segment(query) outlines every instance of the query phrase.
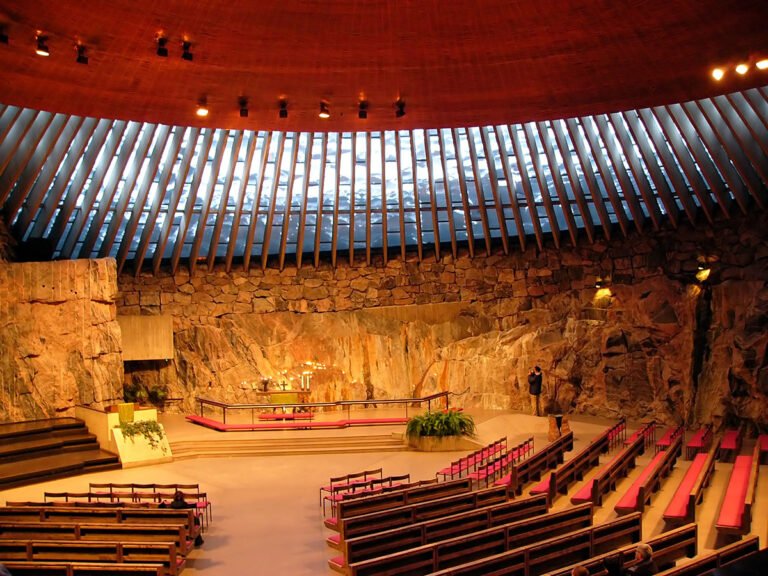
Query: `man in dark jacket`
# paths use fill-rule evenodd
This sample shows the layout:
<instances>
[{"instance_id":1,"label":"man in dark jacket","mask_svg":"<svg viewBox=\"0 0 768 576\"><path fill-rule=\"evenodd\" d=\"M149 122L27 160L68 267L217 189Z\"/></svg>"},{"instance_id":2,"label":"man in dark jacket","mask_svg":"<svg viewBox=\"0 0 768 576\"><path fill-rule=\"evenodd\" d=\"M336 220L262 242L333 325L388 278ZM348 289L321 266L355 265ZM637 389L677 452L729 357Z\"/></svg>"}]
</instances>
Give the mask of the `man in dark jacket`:
<instances>
[{"instance_id":1,"label":"man in dark jacket","mask_svg":"<svg viewBox=\"0 0 768 576\"><path fill-rule=\"evenodd\" d=\"M635 553L635 557L639 562L628 569L628 575L641 576L651 576L657 574L658 569L653 559L653 551L650 545L641 542L637 547Z\"/></svg>"},{"instance_id":2,"label":"man in dark jacket","mask_svg":"<svg viewBox=\"0 0 768 576\"><path fill-rule=\"evenodd\" d=\"M532 415L540 416L540 397L542 389L542 371L540 366L535 366L529 373L528 377L529 391L531 398Z\"/></svg>"}]
</instances>

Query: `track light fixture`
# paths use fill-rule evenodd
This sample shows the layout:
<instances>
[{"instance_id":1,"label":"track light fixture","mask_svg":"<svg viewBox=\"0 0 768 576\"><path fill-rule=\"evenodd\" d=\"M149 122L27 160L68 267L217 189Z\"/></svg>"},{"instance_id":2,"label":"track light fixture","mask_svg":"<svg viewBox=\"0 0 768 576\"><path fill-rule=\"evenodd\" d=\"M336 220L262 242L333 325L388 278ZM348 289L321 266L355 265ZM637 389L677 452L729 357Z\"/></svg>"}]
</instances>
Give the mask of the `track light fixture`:
<instances>
[{"instance_id":1,"label":"track light fixture","mask_svg":"<svg viewBox=\"0 0 768 576\"><path fill-rule=\"evenodd\" d=\"M207 104L207 99L204 97L198 101L196 112L196 116L203 118L208 116L209 110Z\"/></svg>"},{"instance_id":2,"label":"track light fixture","mask_svg":"<svg viewBox=\"0 0 768 576\"><path fill-rule=\"evenodd\" d=\"M36 54L42 56L49 56L50 54L49 48L47 44L47 37L39 35L37 37L37 43Z\"/></svg>"},{"instance_id":3,"label":"track light fixture","mask_svg":"<svg viewBox=\"0 0 768 576\"><path fill-rule=\"evenodd\" d=\"M398 119L399 118L403 117L405 114L405 108L406 104L404 100L403 100L399 98L398 99L395 103L395 115Z\"/></svg>"},{"instance_id":4,"label":"track light fixture","mask_svg":"<svg viewBox=\"0 0 768 576\"><path fill-rule=\"evenodd\" d=\"M368 115L368 103L365 99L359 102L359 104L358 115L359 119L367 119Z\"/></svg>"},{"instance_id":5,"label":"track light fixture","mask_svg":"<svg viewBox=\"0 0 768 576\"><path fill-rule=\"evenodd\" d=\"M87 65L88 63L88 57L86 53L87 49L83 44L77 44L75 48L77 52L76 61L77 63Z\"/></svg>"},{"instance_id":6,"label":"track light fixture","mask_svg":"<svg viewBox=\"0 0 768 576\"><path fill-rule=\"evenodd\" d=\"M156 52L158 56L163 57L168 57L168 50L167 45L168 39L162 35L157 38L157 50Z\"/></svg>"},{"instance_id":7,"label":"track light fixture","mask_svg":"<svg viewBox=\"0 0 768 576\"><path fill-rule=\"evenodd\" d=\"M189 61L193 61L193 55L191 52L191 42L184 40L182 43L182 59Z\"/></svg>"},{"instance_id":8,"label":"track light fixture","mask_svg":"<svg viewBox=\"0 0 768 576\"><path fill-rule=\"evenodd\" d=\"M328 104L325 102L321 102L320 105L320 110L318 116L322 119L326 119L330 118L330 114Z\"/></svg>"},{"instance_id":9,"label":"track light fixture","mask_svg":"<svg viewBox=\"0 0 768 576\"><path fill-rule=\"evenodd\" d=\"M282 98L279 102L279 118L284 119L288 117L288 104L286 100Z\"/></svg>"},{"instance_id":10,"label":"track light fixture","mask_svg":"<svg viewBox=\"0 0 768 576\"><path fill-rule=\"evenodd\" d=\"M243 118L247 118L249 114L248 105L248 101L246 97L241 97L238 99L239 111L239 115Z\"/></svg>"}]
</instances>

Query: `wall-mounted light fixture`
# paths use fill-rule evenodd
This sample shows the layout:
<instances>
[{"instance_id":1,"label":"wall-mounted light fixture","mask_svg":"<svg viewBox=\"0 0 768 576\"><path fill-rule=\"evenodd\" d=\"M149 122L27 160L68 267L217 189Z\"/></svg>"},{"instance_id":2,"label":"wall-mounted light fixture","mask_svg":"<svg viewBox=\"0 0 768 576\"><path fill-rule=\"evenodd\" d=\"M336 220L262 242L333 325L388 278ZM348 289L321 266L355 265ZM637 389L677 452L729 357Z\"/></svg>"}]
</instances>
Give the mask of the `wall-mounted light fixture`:
<instances>
[{"instance_id":1,"label":"wall-mounted light fixture","mask_svg":"<svg viewBox=\"0 0 768 576\"><path fill-rule=\"evenodd\" d=\"M157 56L164 57L168 57L168 50L167 45L168 39L161 35L156 40L157 44L157 48L156 52Z\"/></svg>"},{"instance_id":2,"label":"wall-mounted light fixture","mask_svg":"<svg viewBox=\"0 0 768 576\"><path fill-rule=\"evenodd\" d=\"M204 97L198 101L196 112L197 117L207 117L209 113L209 109L207 105L207 99Z\"/></svg>"},{"instance_id":3,"label":"wall-mounted light fixture","mask_svg":"<svg viewBox=\"0 0 768 576\"><path fill-rule=\"evenodd\" d=\"M288 118L288 105L287 101L288 100L283 99L279 100L279 118L284 119Z\"/></svg>"},{"instance_id":4,"label":"wall-mounted light fixture","mask_svg":"<svg viewBox=\"0 0 768 576\"><path fill-rule=\"evenodd\" d=\"M358 111L358 118L361 119L367 119L368 115L368 103L366 100L362 100L359 102Z\"/></svg>"},{"instance_id":5,"label":"wall-mounted light fixture","mask_svg":"<svg viewBox=\"0 0 768 576\"><path fill-rule=\"evenodd\" d=\"M239 111L239 115L243 118L247 118L249 114L248 105L248 100L245 96L238 98Z\"/></svg>"},{"instance_id":6,"label":"wall-mounted light fixture","mask_svg":"<svg viewBox=\"0 0 768 576\"><path fill-rule=\"evenodd\" d=\"M191 42L184 40L182 43L182 59L189 61L193 61L193 55L191 52Z\"/></svg>"},{"instance_id":7,"label":"wall-mounted light fixture","mask_svg":"<svg viewBox=\"0 0 768 576\"><path fill-rule=\"evenodd\" d=\"M76 60L77 63L87 65L89 60L88 59L86 46L78 43L75 47L77 53Z\"/></svg>"},{"instance_id":8,"label":"wall-mounted light fixture","mask_svg":"<svg viewBox=\"0 0 768 576\"><path fill-rule=\"evenodd\" d=\"M399 98L398 99L395 103L395 116L398 118L405 116L405 109L406 105L405 101Z\"/></svg>"},{"instance_id":9,"label":"wall-mounted light fixture","mask_svg":"<svg viewBox=\"0 0 768 576\"><path fill-rule=\"evenodd\" d=\"M36 39L37 41L36 54L42 56L46 57L50 55L50 51L47 42L48 38L46 36L38 35Z\"/></svg>"},{"instance_id":10,"label":"wall-mounted light fixture","mask_svg":"<svg viewBox=\"0 0 768 576\"><path fill-rule=\"evenodd\" d=\"M326 119L330 118L330 114L328 104L324 101L320 103L320 109L318 115L318 117L322 119Z\"/></svg>"}]
</instances>

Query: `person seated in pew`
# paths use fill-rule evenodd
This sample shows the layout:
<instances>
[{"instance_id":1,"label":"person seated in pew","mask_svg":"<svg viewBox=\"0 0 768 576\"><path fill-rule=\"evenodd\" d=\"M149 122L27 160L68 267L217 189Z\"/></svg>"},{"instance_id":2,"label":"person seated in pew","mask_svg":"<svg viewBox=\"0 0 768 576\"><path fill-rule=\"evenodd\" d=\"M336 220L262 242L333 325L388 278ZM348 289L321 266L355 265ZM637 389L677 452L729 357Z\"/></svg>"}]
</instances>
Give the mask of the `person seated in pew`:
<instances>
[{"instance_id":1,"label":"person seated in pew","mask_svg":"<svg viewBox=\"0 0 768 576\"><path fill-rule=\"evenodd\" d=\"M658 568L653 559L653 551L650 545L643 543L639 543L635 552L635 558L639 562L627 570L627 574L635 576L651 576L658 573Z\"/></svg>"},{"instance_id":2,"label":"person seated in pew","mask_svg":"<svg viewBox=\"0 0 768 576\"><path fill-rule=\"evenodd\" d=\"M196 508L195 504L188 503L184 498L184 493L178 490L174 494L173 499L169 505L166 505L164 501L158 506L162 508L168 507L174 509L185 509ZM205 543L199 532L195 539L195 546L198 547ZM200 521L197 515L195 515L194 520L195 525L199 527Z\"/></svg>"},{"instance_id":3,"label":"person seated in pew","mask_svg":"<svg viewBox=\"0 0 768 576\"><path fill-rule=\"evenodd\" d=\"M615 555L604 558L602 562L603 568L606 572L608 576L624 576L625 572L622 567L620 557L619 555Z\"/></svg>"},{"instance_id":4,"label":"person seated in pew","mask_svg":"<svg viewBox=\"0 0 768 576\"><path fill-rule=\"evenodd\" d=\"M578 565L573 568L571 572L571 576L589 576L589 570L585 567L581 565Z\"/></svg>"}]
</instances>

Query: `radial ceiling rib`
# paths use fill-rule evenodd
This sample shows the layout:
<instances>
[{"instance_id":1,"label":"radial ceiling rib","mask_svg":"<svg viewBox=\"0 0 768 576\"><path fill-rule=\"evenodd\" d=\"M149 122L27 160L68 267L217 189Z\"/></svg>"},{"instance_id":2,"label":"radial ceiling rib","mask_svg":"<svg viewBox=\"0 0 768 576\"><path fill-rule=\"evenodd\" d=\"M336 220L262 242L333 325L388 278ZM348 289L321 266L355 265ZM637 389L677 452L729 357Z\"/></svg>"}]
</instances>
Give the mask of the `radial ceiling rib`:
<instances>
[{"instance_id":1,"label":"radial ceiling rib","mask_svg":"<svg viewBox=\"0 0 768 576\"><path fill-rule=\"evenodd\" d=\"M296 246L296 262L297 268L301 268L302 265L308 208L308 198L311 176L313 157L313 150L315 138L314 133L309 133L307 140L307 160L305 168L302 190L302 198L299 217L298 236Z\"/></svg>"},{"instance_id":2,"label":"radial ceiling rib","mask_svg":"<svg viewBox=\"0 0 768 576\"><path fill-rule=\"evenodd\" d=\"M728 94L724 103L719 98L718 100L721 113L729 114L729 107L732 107L739 117L741 122L749 132L756 146L762 149L764 161L768 156L768 141L761 138L761 131L766 130L766 125L765 120L760 117L756 108L753 108L752 101L746 97L744 93Z\"/></svg>"},{"instance_id":3,"label":"radial ceiling rib","mask_svg":"<svg viewBox=\"0 0 768 576\"><path fill-rule=\"evenodd\" d=\"M409 132L411 170L412 178L412 189L414 208L417 243L417 251L419 263L423 260L423 241L424 237L422 233L422 218L420 197L418 188L417 169L416 147L414 144L414 131ZM436 245L436 253L438 249Z\"/></svg>"},{"instance_id":4,"label":"radial ceiling rib","mask_svg":"<svg viewBox=\"0 0 768 576\"><path fill-rule=\"evenodd\" d=\"M278 194L282 169L283 156L288 139L288 135L282 135L278 141L278 145L277 156L275 164L275 173L272 184L272 189L269 198L269 209L262 239L261 248L261 266L262 270L266 269L268 260L271 243L271 235L275 212L278 204ZM296 144L295 139L297 133L291 133L293 148Z\"/></svg>"},{"instance_id":5,"label":"radial ceiling rib","mask_svg":"<svg viewBox=\"0 0 768 576\"><path fill-rule=\"evenodd\" d=\"M454 217L454 211L451 196L451 191L448 179L448 168L445 150L445 142L443 138L442 131L436 131L436 141L438 142L440 150L440 162L442 173L442 184L445 201L447 218L448 223L452 254L454 259L457 258L457 248L456 225Z\"/></svg>"},{"instance_id":6,"label":"radial ceiling rib","mask_svg":"<svg viewBox=\"0 0 768 576\"><path fill-rule=\"evenodd\" d=\"M237 199L235 211L233 217L229 240L227 246L225 261L225 268L227 272L231 271L233 258L235 253L235 248L240 244L240 230L243 225L243 208L245 203L251 171L254 156L257 142L261 138L260 133L250 131L246 133L247 140L243 171L240 178L239 187L237 191Z\"/></svg>"},{"instance_id":7,"label":"radial ceiling rib","mask_svg":"<svg viewBox=\"0 0 768 576\"><path fill-rule=\"evenodd\" d=\"M265 179L265 174L269 157L269 152L271 147L273 136L273 132L268 132L264 142L258 175L255 190L255 194L248 227L246 243L244 251L244 267L245 271L249 271L251 257L253 253L253 248L259 216L259 210Z\"/></svg>"},{"instance_id":8,"label":"radial ceiling rib","mask_svg":"<svg viewBox=\"0 0 768 576\"><path fill-rule=\"evenodd\" d=\"M220 194L214 194L214 197L218 197L218 213L216 213L215 220L209 243L207 258L207 263L208 271L213 271L220 241L221 232L225 221L228 207L231 189L233 185L234 176L244 135L242 130L230 132L232 137L227 139L232 141L232 146L230 156L230 161L224 166L225 174L222 187Z\"/></svg>"},{"instance_id":9,"label":"radial ceiling rib","mask_svg":"<svg viewBox=\"0 0 768 576\"><path fill-rule=\"evenodd\" d=\"M115 121L110 128L106 143L97 161L93 173L88 179L88 187L83 187L82 198L82 204L76 212L75 218L67 235L63 246L60 251L63 258L72 258L74 250L91 213L94 204L102 187L105 176L116 151L123 137L127 123L123 121Z\"/></svg>"},{"instance_id":10,"label":"radial ceiling rib","mask_svg":"<svg viewBox=\"0 0 768 576\"><path fill-rule=\"evenodd\" d=\"M318 182L319 180L318 197L315 219L315 232L313 256L315 269L320 265L320 254L322 223L322 215L324 200L325 175L327 162L328 142L327 134L323 133L321 136L321 161Z\"/></svg>"},{"instance_id":11,"label":"radial ceiling rib","mask_svg":"<svg viewBox=\"0 0 768 576\"><path fill-rule=\"evenodd\" d=\"M546 212L550 228L550 232L556 248L560 248L560 227L551 197L549 193L545 173L545 168L538 147L535 134L530 123L528 123L523 126L528 148L530 151L531 161L539 193ZM537 205L533 204L534 210L538 213Z\"/></svg>"},{"instance_id":12,"label":"radial ceiling rib","mask_svg":"<svg viewBox=\"0 0 768 576\"><path fill-rule=\"evenodd\" d=\"M14 153L10 155L9 159L0 175L0 205L4 205L12 189L17 182L24 169L32 158L35 151L46 133L54 118L53 114L41 111L31 123L29 127Z\"/></svg>"},{"instance_id":13,"label":"radial ceiling rib","mask_svg":"<svg viewBox=\"0 0 768 576\"><path fill-rule=\"evenodd\" d=\"M350 180L349 207L348 211L349 215L348 247L349 253L349 263L351 267L354 263L355 237L355 214L356 192L357 168L357 144L356 133L352 133L350 140L351 147L350 160Z\"/></svg>"},{"instance_id":14,"label":"radial ceiling rib","mask_svg":"<svg viewBox=\"0 0 768 576\"><path fill-rule=\"evenodd\" d=\"M457 129L450 130L451 142L453 147L455 160L457 166L456 170L458 178L459 191L461 196L462 204L466 226L466 230L468 242L468 249L470 257L474 257L475 252L474 248L475 240L473 226L473 220L468 196L467 185L462 164L463 157L460 153L460 148L459 144L460 140Z\"/></svg>"},{"instance_id":15,"label":"radial ceiling rib","mask_svg":"<svg viewBox=\"0 0 768 576\"><path fill-rule=\"evenodd\" d=\"M389 232L388 221L388 210L387 175L387 159L385 137L384 132L379 132L382 174L381 179L382 216L382 254L384 263L388 263L389 240L388 236Z\"/></svg>"},{"instance_id":16,"label":"radial ceiling rib","mask_svg":"<svg viewBox=\"0 0 768 576\"><path fill-rule=\"evenodd\" d=\"M172 191L169 187L185 135L186 130L182 128L176 128L173 132L170 145L166 146L165 156L157 174L157 185L153 187L153 193L147 196L147 200L141 208L140 216L148 206L148 209L134 258L134 272L137 278L141 273L144 259L154 234L159 216L160 207L166 199L170 202Z\"/></svg>"},{"instance_id":17,"label":"radial ceiling rib","mask_svg":"<svg viewBox=\"0 0 768 576\"><path fill-rule=\"evenodd\" d=\"M5 138L0 143L0 174L4 174L10 162L12 161L20 147L22 147L27 133L32 127L35 120L40 117L45 118L46 113L40 113L34 110L28 109L22 109L18 115L10 115L9 119L10 125ZM4 203L8 191L0 190L0 197ZM24 154L29 151L22 148Z\"/></svg>"},{"instance_id":18,"label":"radial ceiling rib","mask_svg":"<svg viewBox=\"0 0 768 576\"><path fill-rule=\"evenodd\" d=\"M366 216L365 220L366 238L366 264L370 266L371 262L372 230L372 203L373 189L371 177L371 167L372 163L371 158L371 133L365 134L366 152L365 178L367 194L364 192L366 200ZM385 206L385 198L382 198L382 205ZM386 237L386 232L384 231L383 236Z\"/></svg>"},{"instance_id":19,"label":"radial ceiling rib","mask_svg":"<svg viewBox=\"0 0 768 576\"><path fill-rule=\"evenodd\" d=\"M292 203L293 199L293 183L295 174L300 142L302 135L297 133L295 135L292 149L286 194L285 204L283 212L283 219L281 231L279 254L279 269L283 270L285 262L285 256L288 237Z\"/></svg>"},{"instance_id":20,"label":"radial ceiling rib","mask_svg":"<svg viewBox=\"0 0 768 576\"><path fill-rule=\"evenodd\" d=\"M197 202L198 193L202 184L206 168L210 155L214 137L214 131L210 130L204 130L201 146L197 150L197 161L193 173L193 177L188 189L186 202L180 223L179 223L177 235L171 258L171 268L174 272L178 269L178 265L186 244L189 233L195 229L191 228L194 212Z\"/></svg>"},{"instance_id":21,"label":"radial ceiling rib","mask_svg":"<svg viewBox=\"0 0 768 576\"><path fill-rule=\"evenodd\" d=\"M520 173L521 183L526 199L529 217L533 228L539 250L543 250L544 246L543 233L541 222L539 218L537 206L528 172L526 156L525 150L520 132L515 126L509 125L510 137L513 147L515 156L517 160L517 165Z\"/></svg>"},{"instance_id":22,"label":"radial ceiling rib","mask_svg":"<svg viewBox=\"0 0 768 576\"><path fill-rule=\"evenodd\" d=\"M578 237L578 232L572 210L572 206L567 194L557 159L555 155L554 143L549 137L548 123L540 122L536 124L540 141L544 150L547 163L549 167L549 171L555 190L560 201L561 208L569 233L572 245L577 247Z\"/></svg>"},{"instance_id":23,"label":"radial ceiling rib","mask_svg":"<svg viewBox=\"0 0 768 576\"><path fill-rule=\"evenodd\" d=\"M405 261L406 257L405 221L404 214L404 204L403 181L403 171L401 163L401 144L400 133L396 131L395 136L396 145L395 146L396 155L397 175L398 173L397 181L399 216L400 255L402 260Z\"/></svg>"},{"instance_id":24,"label":"radial ceiling rib","mask_svg":"<svg viewBox=\"0 0 768 576\"><path fill-rule=\"evenodd\" d=\"M500 237L502 241L502 247L505 254L509 254L509 236L506 224L503 207L500 201L498 191L498 178L493 160L490 138L485 128L480 128L480 133L489 179L491 193L498 223Z\"/></svg>"},{"instance_id":25,"label":"radial ceiling rib","mask_svg":"<svg viewBox=\"0 0 768 576\"><path fill-rule=\"evenodd\" d=\"M429 206L432 219L433 243L435 253L435 257L439 262L441 255L441 241L440 228L435 187L430 138L426 130L412 131L412 138L415 139L417 134L420 136L425 154L425 164L427 172L426 185L429 197ZM418 174L416 163L414 169L414 175ZM416 188L415 195L420 195L420 191ZM414 146L414 150L418 150L418 146Z\"/></svg>"},{"instance_id":26,"label":"radial ceiling rib","mask_svg":"<svg viewBox=\"0 0 768 576\"><path fill-rule=\"evenodd\" d=\"M750 162L763 182L768 181L768 143L760 141L759 135L754 127L760 125L760 121L749 106L743 99L721 97L712 100L719 113L725 120L733 133L736 137L739 145L745 152Z\"/></svg>"},{"instance_id":27,"label":"radial ceiling rib","mask_svg":"<svg viewBox=\"0 0 768 576\"><path fill-rule=\"evenodd\" d=\"M654 114L661 122L663 131L688 182L685 191L691 190L698 201L698 204L707 220L712 224L716 203L726 215L730 210L730 201L728 193L708 152L696 134L695 129L688 119L681 107L673 107L655 109ZM715 195L717 202L713 201L710 191Z\"/></svg>"},{"instance_id":28,"label":"radial ceiling rib","mask_svg":"<svg viewBox=\"0 0 768 576\"><path fill-rule=\"evenodd\" d=\"M500 154L500 159L505 180L507 184L507 195L514 219L519 243L521 250L525 251L526 247L526 236L521 213L517 200L516 193L516 185L511 168L510 159L503 139L500 133L503 127L494 127L495 140Z\"/></svg>"}]
</instances>

